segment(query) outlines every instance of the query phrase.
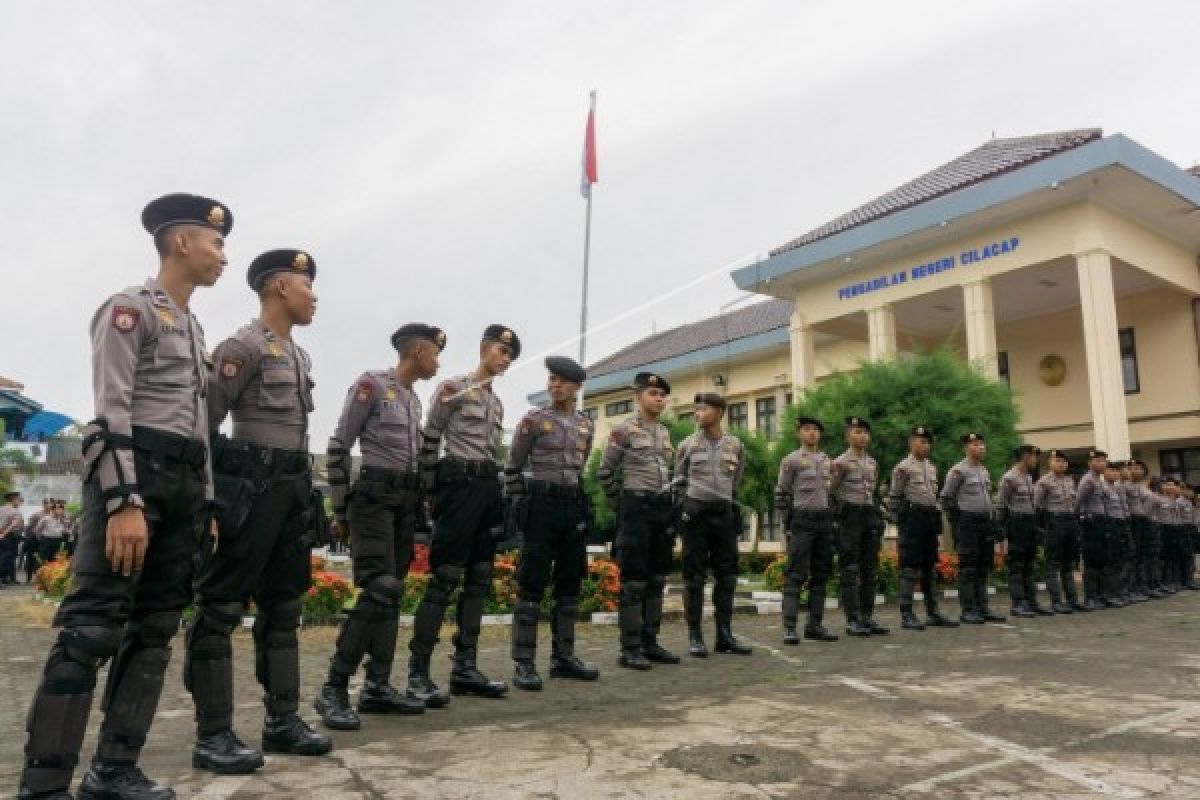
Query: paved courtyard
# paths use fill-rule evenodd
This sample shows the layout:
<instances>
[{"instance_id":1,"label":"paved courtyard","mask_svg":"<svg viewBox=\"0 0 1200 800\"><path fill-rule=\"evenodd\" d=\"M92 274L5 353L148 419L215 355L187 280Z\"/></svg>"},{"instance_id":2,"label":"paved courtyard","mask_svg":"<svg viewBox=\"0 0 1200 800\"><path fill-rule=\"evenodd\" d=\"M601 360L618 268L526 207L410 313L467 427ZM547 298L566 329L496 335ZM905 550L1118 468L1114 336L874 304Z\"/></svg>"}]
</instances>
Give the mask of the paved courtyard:
<instances>
[{"instance_id":1,"label":"paved courtyard","mask_svg":"<svg viewBox=\"0 0 1200 800\"><path fill-rule=\"evenodd\" d=\"M615 668L615 628L581 626L581 650L605 669L599 684L583 685L548 680L546 691L498 700L455 698L448 709L413 718L368 718L361 732L337 735L333 757L311 760L270 756L260 775L219 778L190 768L192 707L180 680L178 645L145 758L146 771L191 798L287 798L311 794L326 800L345 798L780 798L1018 797L1027 798L1124 797L1200 798L1200 593L1186 593L1121 610L976 627L782 648L778 616L739 616L735 629L758 646L752 657L719 656L637 674ZM14 791L20 762L25 708L52 633L44 624L48 613L19 590L0 593L0 685L5 699L0 721L0 793ZM238 731L255 742L261 717L247 635L238 634ZM321 628L305 631L302 644L304 694L310 699L324 671L335 631ZM487 629L480 666L497 676L509 677L507 629ZM683 650L683 624L669 623L665 643ZM436 657L438 680L449 670L444 643ZM896 623L895 608L884 608L884 623ZM94 746L95 715L84 751Z\"/></svg>"}]
</instances>

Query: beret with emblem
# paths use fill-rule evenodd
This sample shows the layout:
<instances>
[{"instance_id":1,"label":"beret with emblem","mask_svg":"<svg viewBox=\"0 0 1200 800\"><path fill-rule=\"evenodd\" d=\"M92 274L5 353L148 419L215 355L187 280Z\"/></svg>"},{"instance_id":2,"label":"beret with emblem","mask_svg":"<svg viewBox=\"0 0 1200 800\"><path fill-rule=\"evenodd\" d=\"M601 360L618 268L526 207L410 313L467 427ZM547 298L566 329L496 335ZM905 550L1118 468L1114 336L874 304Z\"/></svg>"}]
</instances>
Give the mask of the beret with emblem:
<instances>
[{"instance_id":1,"label":"beret with emblem","mask_svg":"<svg viewBox=\"0 0 1200 800\"><path fill-rule=\"evenodd\" d=\"M847 428L851 428L856 427L861 428L869 432L871 429L869 422L864 418L857 416L850 416L845 418L844 423Z\"/></svg>"},{"instance_id":2,"label":"beret with emblem","mask_svg":"<svg viewBox=\"0 0 1200 800\"><path fill-rule=\"evenodd\" d=\"M227 206L213 199L184 193L173 193L157 198L146 205L142 212L141 219L144 229L153 236L172 225L186 224L208 227L218 231L223 235L229 235L233 225L233 215Z\"/></svg>"},{"instance_id":3,"label":"beret with emblem","mask_svg":"<svg viewBox=\"0 0 1200 800\"><path fill-rule=\"evenodd\" d=\"M1127 463L1119 460L1111 460L1107 462L1107 467L1115 469L1122 469Z\"/></svg>"},{"instance_id":4,"label":"beret with emblem","mask_svg":"<svg viewBox=\"0 0 1200 800\"><path fill-rule=\"evenodd\" d=\"M1139 466L1148 471L1147 464L1143 460L1136 458L1132 458L1126 462L1128 466Z\"/></svg>"},{"instance_id":5,"label":"beret with emblem","mask_svg":"<svg viewBox=\"0 0 1200 800\"><path fill-rule=\"evenodd\" d=\"M794 425L798 429L804 425L809 424L816 426L823 434L825 429L821 421L814 417L806 416L797 416Z\"/></svg>"},{"instance_id":6,"label":"beret with emblem","mask_svg":"<svg viewBox=\"0 0 1200 800\"><path fill-rule=\"evenodd\" d=\"M314 259L305 251L293 249L276 249L261 254L252 261L247 271L247 284L255 291L260 290L268 277L278 273L304 274L314 281L317 268Z\"/></svg>"},{"instance_id":7,"label":"beret with emblem","mask_svg":"<svg viewBox=\"0 0 1200 800\"><path fill-rule=\"evenodd\" d=\"M3 497L5 501L10 501L21 496L21 493L18 491L10 491L5 493Z\"/></svg>"},{"instance_id":8,"label":"beret with emblem","mask_svg":"<svg viewBox=\"0 0 1200 800\"><path fill-rule=\"evenodd\" d=\"M929 427L922 425L918 425L911 428L909 433L910 437L916 437L925 439L926 441L933 442L933 437L932 431Z\"/></svg>"},{"instance_id":9,"label":"beret with emblem","mask_svg":"<svg viewBox=\"0 0 1200 800\"><path fill-rule=\"evenodd\" d=\"M545 366L550 374L574 384L583 384L586 379L586 372L584 368L571 358L563 356L548 356L544 361Z\"/></svg>"},{"instance_id":10,"label":"beret with emblem","mask_svg":"<svg viewBox=\"0 0 1200 800\"><path fill-rule=\"evenodd\" d=\"M984 442L985 438L982 434L972 431L963 434L960 438L960 443L967 444L974 442Z\"/></svg>"},{"instance_id":11,"label":"beret with emblem","mask_svg":"<svg viewBox=\"0 0 1200 800\"><path fill-rule=\"evenodd\" d=\"M492 324L487 327L483 333L482 341L487 342L494 342L503 344L511 348L513 360L519 358L521 347L520 339L511 329L506 326L498 324Z\"/></svg>"},{"instance_id":12,"label":"beret with emblem","mask_svg":"<svg viewBox=\"0 0 1200 800\"><path fill-rule=\"evenodd\" d=\"M670 385L663 377L655 373L647 372L636 373L634 380L634 389L640 391L652 388L660 389L666 394L670 394Z\"/></svg>"},{"instance_id":13,"label":"beret with emblem","mask_svg":"<svg viewBox=\"0 0 1200 800\"><path fill-rule=\"evenodd\" d=\"M1108 456L1107 452L1099 449L1094 448L1089 450L1088 457L1090 459L1103 458L1107 460Z\"/></svg>"},{"instance_id":14,"label":"beret with emblem","mask_svg":"<svg viewBox=\"0 0 1200 800\"><path fill-rule=\"evenodd\" d=\"M438 327L420 323L412 323L401 326L394 332L390 340L393 347L399 350L399 345L403 339L413 337L427 340L435 344L440 352L444 349L447 339L445 332Z\"/></svg>"},{"instance_id":15,"label":"beret with emblem","mask_svg":"<svg viewBox=\"0 0 1200 800\"><path fill-rule=\"evenodd\" d=\"M726 401L721 395L711 392L701 392L694 395L694 405L706 405L721 410L726 409Z\"/></svg>"},{"instance_id":16,"label":"beret with emblem","mask_svg":"<svg viewBox=\"0 0 1200 800\"><path fill-rule=\"evenodd\" d=\"M1068 462L1069 464L1069 459L1065 451L1057 448L1052 448L1046 451L1048 459L1052 460L1058 458Z\"/></svg>"},{"instance_id":17,"label":"beret with emblem","mask_svg":"<svg viewBox=\"0 0 1200 800\"><path fill-rule=\"evenodd\" d=\"M1027 455L1039 455L1041 451L1038 447L1030 444L1022 444L1013 449L1013 460L1018 460Z\"/></svg>"}]
</instances>

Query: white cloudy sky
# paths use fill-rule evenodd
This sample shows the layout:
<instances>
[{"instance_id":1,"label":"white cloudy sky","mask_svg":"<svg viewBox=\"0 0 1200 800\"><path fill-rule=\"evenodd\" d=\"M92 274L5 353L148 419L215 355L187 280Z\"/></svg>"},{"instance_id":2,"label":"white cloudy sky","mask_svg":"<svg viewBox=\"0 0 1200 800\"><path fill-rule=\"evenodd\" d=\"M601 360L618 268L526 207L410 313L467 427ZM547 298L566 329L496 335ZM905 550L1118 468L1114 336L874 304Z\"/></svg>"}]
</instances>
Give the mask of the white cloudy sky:
<instances>
[{"instance_id":1,"label":"white cloudy sky","mask_svg":"<svg viewBox=\"0 0 1200 800\"><path fill-rule=\"evenodd\" d=\"M209 194L229 203L236 217L225 278L194 301L212 347L254 313L255 303L243 280L245 266L259 251L278 246L307 247L320 264L318 320L297 337L313 354L318 388L314 445L331 430L345 390L360 370L390 365L389 333L401 322L423 319L448 330L447 374L472 366L479 332L490 321L511 325L533 354L563 342L577 332L584 205L577 188L588 90L599 90L600 179L594 213L592 320L602 322L685 281L774 246L996 134L1000 137L1091 125L1128 135L1184 166L1200 160L1200 64L1194 47L1200 8L1187 0L1132 5L1127 2L705 2L351 2L0 2L0 240L5 248L0 317L0 374L24 381L30 396L83 420L92 415L87 320L104 296L153 272L156 258L137 217L147 199L172 190ZM592 338L588 354L601 356L651 331L709 315L738 295L728 277L719 275ZM512 421L544 379L539 362L516 367L500 386Z\"/></svg>"}]
</instances>

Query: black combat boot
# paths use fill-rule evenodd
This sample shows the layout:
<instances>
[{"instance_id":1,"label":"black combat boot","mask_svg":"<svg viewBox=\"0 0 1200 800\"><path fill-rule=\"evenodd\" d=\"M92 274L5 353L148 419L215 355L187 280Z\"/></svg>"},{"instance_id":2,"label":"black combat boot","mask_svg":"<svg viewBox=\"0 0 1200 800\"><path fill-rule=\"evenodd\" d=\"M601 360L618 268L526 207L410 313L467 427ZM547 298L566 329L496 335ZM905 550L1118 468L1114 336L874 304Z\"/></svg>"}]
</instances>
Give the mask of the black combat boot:
<instances>
[{"instance_id":1,"label":"black combat boot","mask_svg":"<svg viewBox=\"0 0 1200 800\"><path fill-rule=\"evenodd\" d=\"M847 617L846 633L851 636L862 637L869 637L871 634L871 629L856 615Z\"/></svg>"},{"instance_id":2,"label":"black combat boot","mask_svg":"<svg viewBox=\"0 0 1200 800\"><path fill-rule=\"evenodd\" d=\"M348 731L361 729L361 719L351 706L349 700L347 686L339 686L328 682L323 684L314 702L314 708L321 717L324 725L330 729Z\"/></svg>"},{"instance_id":3,"label":"black combat boot","mask_svg":"<svg viewBox=\"0 0 1200 800\"><path fill-rule=\"evenodd\" d=\"M870 635L886 635L890 634L890 629L877 622L872 615L868 615L861 618L861 623L868 631Z\"/></svg>"},{"instance_id":4,"label":"black combat boot","mask_svg":"<svg viewBox=\"0 0 1200 800\"><path fill-rule=\"evenodd\" d=\"M267 714L264 719L262 734L262 749L268 753L313 756L325 755L332 751L332 738L317 733L301 718L294 711L277 715Z\"/></svg>"},{"instance_id":5,"label":"black combat boot","mask_svg":"<svg viewBox=\"0 0 1200 800\"><path fill-rule=\"evenodd\" d=\"M430 673L430 656L413 654L409 660L409 677L406 692L408 696L424 703L427 709L439 709L449 705L449 695L432 680Z\"/></svg>"},{"instance_id":6,"label":"black combat boot","mask_svg":"<svg viewBox=\"0 0 1200 800\"><path fill-rule=\"evenodd\" d=\"M902 628L906 630L923 631L926 627L913 612L912 605L901 606L901 622Z\"/></svg>"},{"instance_id":7,"label":"black combat boot","mask_svg":"<svg viewBox=\"0 0 1200 800\"><path fill-rule=\"evenodd\" d=\"M800 639L797 629L794 624L791 626L784 625L782 640L785 645L799 645Z\"/></svg>"},{"instance_id":8,"label":"black combat boot","mask_svg":"<svg viewBox=\"0 0 1200 800\"><path fill-rule=\"evenodd\" d=\"M696 586L690 585L684 588L684 609L688 632L688 651L690 656L700 658L708 657L709 652L703 636L702 623L703 601L703 586Z\"/></svg>"},{"instance_id":9,"label":"black combat boot","mask_svg":"<svg viewBox=\"0 0 1200 800\"><path fill-rule=\"evenodd\" d=\"M249 774L263 767L265 762L262 753L246 746L229 728L212 733L199 735L193 749L192 762L193 768L207 770L216 774L225 775Z\"/></svg>"},{"instance_id":10,"label":"black combat boot","mask_svg":"<svg viewBox=\"0 0 1200 800\"><path fill-rule=\"evenodd\" d=\"M424 713L426 706L425 701L401 693L388 682L378 682L368 679L359 694L357 710L360 714L382 714L415 715Z\"/></svg>"},{"instance_id":11,"label":"black combat boot","mask_svg":"<svg viewBox=\"0 0 1200 800\"><path fill-rule=\"evenodd\" d=\"M656 576L647 583L643 602L641 640L641 650L646 659L654 663L667 664L679 664L681 660L679 656L668 650L659 643L657 638L660 630L663 610L663 597L665 589L665 576Z\"/></svg>"},{"instance_id":12,"label":"black combat boot","mask_svg":"<svg viewBox=\"0 0 1200 800\"><path fill-rule=\"evenodd\" d=\"M716 641L714 649L716 653L728 653L740 655L749 655L753 653L753 648L737 639L732 632L730 622L721 622L716 625Z\"/></svg>"},{"instance_id":13,"label":"black combat boot","mask_svg":"<svg viewBox=\"0 0 1200 800\"><path fill-rule=\"evenodd\" d=\"M79 800L172 800L177 796L172 789L155 784L136 765L94 761L83 777L76 795Z\"/></svg>"},{"instance_id":14,"label":"black combat boot","mask_svg":"<svg viewBox=\"0 0 1200 800\"><path fill-rule=\"evenodd\" d=\"M19 788L16 796L17 800L74 800L73 796L68 789L59 789L42 792L35 792L23 783L22 783Z\"/></svg>"},{"instance_id":15,"label":"black combat boot","mask_svg":"<svg viewBox=\"0 0 1200 800\"><path fill-rule=\"evenodd\" d=\"M586 681L596 681L599 677L599 669L594 665L584 661L575 655L575 627L578 617L578 599L565 597L557 599L551 620L552 650L550 677Z\"/></svg>"},{"instance_id":16,"label":"black combat boot","mask_svg":"<svg viewBox=\"0 0 1200 800\"><path fill-rule=\"evenodd\" d=\"M959 626L959 623L942 614L936 607L927 610L926 619L926 627L937 627L954 628Z\"/></svg>"},{"instance_id":17,"label":"black combat boot","mask_svg":"<svg viewBox=\"0 0 1200 800\"><path fill-rule=\"evenodd\" d=\"M790 579L785 585L782 595L781 611L783 634L783 644L788 645L798 645L800 641L797 631L799 608L799 586Z\"/></svg>"},{"instance_id":18,"label":"black combat boot","mask_svg":"<svg viewBox=\"0 0 1200 800\"><path fill-rule=\"evenodd\" d=\"M543 687L543 681L536 668L535 663L531 660L519 660L514 662L514 671L513 684L518 688L527 691L540 691Z\"/></svg>"},{"instance_id":19,"label":"black combat boot","mask_svg":"<svg viewBox=\"0 0 1200 800\"><path fill-rule=\"evenodd\" d=\"M625 668L641 671L649 670L653 667L651 663L642 652L640 647L634 647L632 648L623 648L618 658L618 665Z\"/></svg>"},{"instance_id":20,"label":"black combat boot","mask_svg":"<svg viewBox=\"0 0 1200 800\"><path fill-rule=\"evenodd\" d=\"M1034 612L1026 607L1026 606L1022 604L1020 605L1015 605L1010 608L1010 615L1014 617L1023 618L1032 618L1036 616Z\"/></svg>"},{"instance_id":21,"label":"black combat boot","mask_svg":"<svg viewBox=\"0 0 1200 800\"><path fill-rule=\"evenodd\" d=\"M491 680L476 667L476 649L472 647L459 647L454 654L449 684L451 694L480 696L490 698L501 698L508 694L508 686L504 681Z\"/></svg>"}]
</instances>

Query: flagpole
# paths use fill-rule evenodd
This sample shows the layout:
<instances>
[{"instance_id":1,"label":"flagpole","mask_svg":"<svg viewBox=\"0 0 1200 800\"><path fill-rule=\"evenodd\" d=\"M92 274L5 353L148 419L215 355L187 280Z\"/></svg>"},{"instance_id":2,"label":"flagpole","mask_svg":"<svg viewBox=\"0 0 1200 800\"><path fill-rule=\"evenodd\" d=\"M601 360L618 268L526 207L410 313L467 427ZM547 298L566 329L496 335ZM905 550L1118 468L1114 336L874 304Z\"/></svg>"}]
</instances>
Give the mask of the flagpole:
<instances>
[{"instance_id":1,"label":"flagpole","mask_svg":"<svg viewBox=\"0 0 1200 800\"><path fill-rule=\"evenodd\" d=\"M580 320L579 363L586 368L586 340L589 278L590 244L593 193L594 185L588 180L587 169L587 162L588 154L585 150L584 179L587 186L587 192L585 218L585 237L583 259L582 294ZM589 125L589 135L594 136L594 116L597 92L593 89L590 94ZM594 147L594 138L591 143Z\"/></svg>"}]
</instances>

